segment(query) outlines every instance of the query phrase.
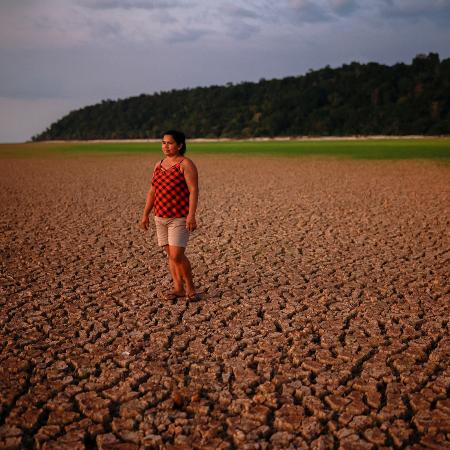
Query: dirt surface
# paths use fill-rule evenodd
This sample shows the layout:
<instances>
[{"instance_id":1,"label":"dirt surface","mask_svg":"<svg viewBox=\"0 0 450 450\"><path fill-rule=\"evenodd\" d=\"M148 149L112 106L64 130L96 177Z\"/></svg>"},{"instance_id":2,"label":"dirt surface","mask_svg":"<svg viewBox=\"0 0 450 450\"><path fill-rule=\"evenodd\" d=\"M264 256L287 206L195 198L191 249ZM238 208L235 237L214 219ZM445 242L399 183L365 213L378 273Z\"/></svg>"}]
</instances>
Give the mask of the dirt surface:
<instances>
[{"instance_id":1,"label":"dirt surface","mask_svg":"<svg viewBox=\"0 0 450 450\"><path fill-rule=\"evenodd\" d=\"M198 303L163 301L159 293L170 288L165 259L152 234L137 230L153 161L150 155L35 158L1 161L0 196L1 203L0 448L98 449L301 449L450 448L450 340L448 326L450 300L446 276L449 272L450 166L424 161L354 161L348 160L203 156L196 158L201 178L200 228L194 233L188 251L202 298Z\"/></svg>"}]
</instances>

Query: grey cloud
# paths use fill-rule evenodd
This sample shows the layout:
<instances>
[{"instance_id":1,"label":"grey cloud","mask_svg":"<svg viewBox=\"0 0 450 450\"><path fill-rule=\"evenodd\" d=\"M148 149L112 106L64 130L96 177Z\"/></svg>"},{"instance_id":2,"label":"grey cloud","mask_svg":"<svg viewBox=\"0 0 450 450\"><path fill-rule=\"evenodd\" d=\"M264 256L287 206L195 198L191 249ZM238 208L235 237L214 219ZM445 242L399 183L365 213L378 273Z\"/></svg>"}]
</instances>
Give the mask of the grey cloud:
<instances>
[{"instance_id":1,"label":"grey cloud","mask_svg":"<svg viewBox=\"0 0 450 450\"><path fill-rule=\"evenodd\" d=\"M262 2L257 2L257 5L253 5L249 1L244 7L239 5L225 4L219 11L224 13L225 25L226 25L227 35L240 40L249 38L260 31L260 27L258 24L269 22L271 21L264 14L268 11L261 4Z\"/></svg>"},{"instance_id":2,"label":"grey cloud","mask_svg":"<svg viewBox=\"0 0 450 450\"><path fill-rule=\"evenodd\" d=\"M122 36L123 32L119 24L115 23L111 23L105 22L107 23L102 23L95 26L91 26L91 34L94 39L100 39L117 38Z\"/></svg>"},{"instance_id":3,"label":"grey cloud","mask_svg":"<svg viewBox=\"0 0 450 450\"><path fill-rule=\"evenodd\" d=\"M246 23L241 22L243 23L234 24L234 25L231 29L231 33L234 38L239 40L248 39L260 31L260 27L259 26Z\"/></svg>"},{"instance_id":4,"label":"grey cloud","mask_svg":"<svg viewBox=\"0 0 450 450\"><path fill-rule=\"evenodd\" d=\"M237 19L256 19L260 18L260 14L259 14L254 10L244 7L232 5L226 5L223 9L224 13L228 15Z\"/></svg>"},{"instance_id":5,"label":"grey cloud","mask_svg":"<svg viewBox=\"0 0 450 450\"><path fill-rule=\"evenodd\" d=\"M193 42L198 40L211 32L199 29L190 29L173 33L167 38L167 42L172 43L180 43Z\"/></svg>"},{"instance_id":6,"label":"grey cloud","mask_svg":"<svg viewBox=\"0 0 450 450\"><path fill-rule=\"evenodd\" d=\"M8 64L0 65L0 96L9 98L34 100L42 98L51 99L60 99L70 94L68 87L75 79L75 83L80 82L83 78L80 58L76 51L72 51L70 55L63 49L47 49L45 50L0 50L0 60L7 60ZM80 94L79 90L76 95Z\"/></svg>"},{"instance_id":7,"label":"grey cloud","mask_svg":"<svg viewBox=\"0 0 450 450\"><path fill-rule=\"evenodd\" d=\"M311 0L289 0L288 4L292 17L290 18L298 23L319 22L324 22L334 20L339 16L351 16L355 15L377 17L386 20L402 20L406 22L414 22L423 20L427 20L439 24L448 24L450 17L450 0L373 0L370 4L361 0L319 0L314 2Z\"/></svg>"},{"instance_id":8,"label":"grey cloud","mask_svg":"<svg viewBox=\"0 0 450 450\"><path fill-rule=\"evenodd\" d=\"M357 0L330 0L330 4L331 8L336 14L341 15L347 15L351 14L360 8L360 6Z\"/></svg>"},{"instance_id":9,"label":"grey cloud","mask_svg":"<svg viewBox=\"0 0 450 450\"><path fill-rule=\"evenodd\" d=\"M267 19L270 15L277 14L280 10L284 8L283 2L281 3L274 2L270 0L248 0L245 2L241 2L237 0L230 0L226 1L222 1L222 6L219 5L219 10L229 16L256 19Z\"/></svg>"},{"instance_id":10,"label":"grey cloud","mask_svg":"<svg viewBox=\"0 0 450 450\"><path fill-rule=\"evenodd\" d=\"M227 26L232 29L239 28L248 29L244 34L249 34L251 29L255 32L260 29L258 25L267 24L284 24L304 22L315 22L326 21L330 19L330 15L323 4L323 0L316 2L309 0L284 0L280 2L274 2L270 0L248 0L243 4L236 0L230 0L223 3L217 10L220 14L221 20L228 20ZM233 20L236 26L232 26L228 19Z\"/></svg>"},{"instance_id":11,"label":"grey cloud","mask_svg":"<svg viewBox=\"0 0 450 450\"><path fill-rule=\"evenodd\" d=\"M450 18L450 0L381 0L379 7L380 13L384 18L393 19L401 19L409 21L413 20L417 21L426 19L440 24L447 25Z\"/></svg>"},{"instance_id":12,"label":"grey cloud","mask_svg":"<svg viewBox=\"0 0 450 450\"><path fill-rule=\"evenodd\" d=\"M313 2L309 0L290 0L289 5L290 3L291 10L289 13L290 18L298 22L312 23L317 22L323 22L331 20L330 15L323 5L322 5L317 2Z\"/></svg>"},{"instance_id":13,"label":"grey cloud","mask_svg":"<svg viewBox=\"0 0 450 450\"><path fill-rule=\"evenodd\" d=\"M0 11L5 12L16 10L21 10L33 7L35 2L32 0L2 0L0 3Z\"/></svg>"},{"instance_id":14,"label":"grey cloud","mask_svg":"<svg viewBox=\"0 0 450 450\"><path fill-rule=\"evenodd\" d=\"M88 7L92 9L104 10L119 9L140 9L151 10L166 9L184 5L181 1L177 0L99 0L89 1L83 0L78 3L84 6Z\"/></svg>"}]
</instances>

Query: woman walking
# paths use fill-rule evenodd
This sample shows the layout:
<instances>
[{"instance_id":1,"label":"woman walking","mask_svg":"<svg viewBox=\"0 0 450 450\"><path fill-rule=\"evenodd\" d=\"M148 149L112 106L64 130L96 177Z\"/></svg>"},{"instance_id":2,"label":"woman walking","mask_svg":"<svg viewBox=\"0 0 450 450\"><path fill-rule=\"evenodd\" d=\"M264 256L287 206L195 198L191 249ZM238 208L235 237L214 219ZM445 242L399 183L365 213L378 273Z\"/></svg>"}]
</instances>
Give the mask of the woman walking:
<instances>
[{"instance_id":1,"label":"woman walking","mask_svg":"<svg viewBox=\"0 0 450 450\"><path fill-rule=\"evenodd\" d=\"M149 215L153 208L158 242L159 246L163 247L168 257L168 263L173 282L173 290L164 295L166 299L172 300L178 297L184 297L192 301L198 299L193 282L191 265L185 254L185 249L189 239L189 233L197 228L195 216L198 202L198 173L195 164L189 159L184 156L186 149L185 135L181 131L171 130L164 133L162 140L162 150L165 157L155 165L150 188L147 195L146 202L140 224L141 229L148 230L149 224Z\"/></svg>"}]
</instances>

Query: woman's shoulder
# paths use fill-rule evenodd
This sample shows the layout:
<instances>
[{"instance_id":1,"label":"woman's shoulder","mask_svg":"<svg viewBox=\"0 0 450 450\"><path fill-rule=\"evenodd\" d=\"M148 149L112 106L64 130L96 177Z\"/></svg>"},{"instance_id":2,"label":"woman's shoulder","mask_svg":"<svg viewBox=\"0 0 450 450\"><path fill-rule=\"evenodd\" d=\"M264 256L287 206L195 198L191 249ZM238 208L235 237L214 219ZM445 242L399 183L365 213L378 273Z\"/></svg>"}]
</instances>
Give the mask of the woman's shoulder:
<instances>
[{"instance_id":1,"label":"woman's shoulder","mask_svg":"<svg viewBox=\"0 0 450 450\"><path fill-rule=\"evenodd\" d=\"M183 157L183 159L180 163L181 166L190 167L195 167L195 165L193 161L189 158L185 157Z\"/></svg>"},{"instance_id":2,"label":"woman's shoulder","mask_svg":"<svg viewBox=\"0 0 450 450\"><path fill-rule=\"evenodd\" d=\"M193 161L188 158L185 158L180 164L180 169L182 173L186 176L198 176L198 171L196 166Z\"/></svg>"}]
</instances>

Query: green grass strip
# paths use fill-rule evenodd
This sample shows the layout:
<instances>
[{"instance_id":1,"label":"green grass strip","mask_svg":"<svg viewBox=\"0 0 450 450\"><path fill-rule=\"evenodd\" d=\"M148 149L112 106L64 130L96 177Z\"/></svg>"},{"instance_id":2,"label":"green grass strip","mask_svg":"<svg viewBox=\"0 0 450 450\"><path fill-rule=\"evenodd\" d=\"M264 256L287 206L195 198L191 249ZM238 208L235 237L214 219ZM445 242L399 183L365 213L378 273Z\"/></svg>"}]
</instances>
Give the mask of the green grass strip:
<instances>
[{"instance_id":1,"label":"green grass strip","mask_svg":"<svg viewBox=\"0 0 450 450\"><path fill-rule=\"evenodd\" d=\"M293 140L279 141L250 141L188 142L188 154L215 154L289 156L293 157L306 156L336 157L341 158L386 160L409 159L450 159L450 138L423 139L372 139L350 140L315 140L297 141ZM158 153L162 150L159 142L56 142L44 143L8 144L0 144L0 157L7 158L55 155L112 154Z\"/></svg>"}]
</instances>

